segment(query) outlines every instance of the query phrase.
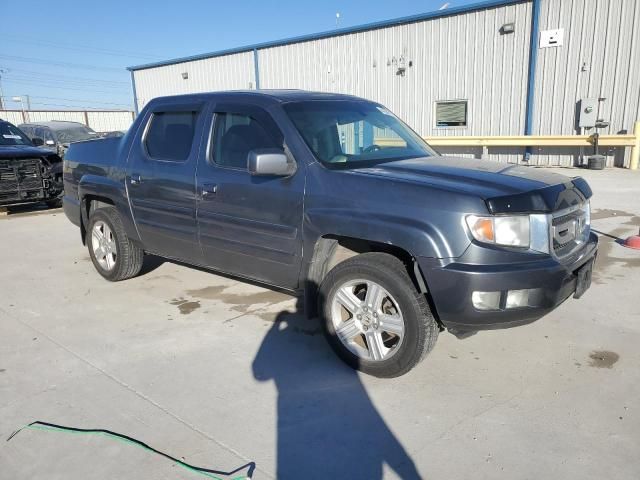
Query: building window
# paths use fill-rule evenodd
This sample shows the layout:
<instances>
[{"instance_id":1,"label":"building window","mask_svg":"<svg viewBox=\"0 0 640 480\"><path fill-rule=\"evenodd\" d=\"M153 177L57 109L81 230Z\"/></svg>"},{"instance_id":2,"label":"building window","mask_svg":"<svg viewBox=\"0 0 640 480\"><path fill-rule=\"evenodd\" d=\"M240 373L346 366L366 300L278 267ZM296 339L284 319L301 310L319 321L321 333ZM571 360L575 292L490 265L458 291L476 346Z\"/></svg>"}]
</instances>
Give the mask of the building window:
<instances>
[{"instance_id":1,"label":"building window","mask_svg":"<svg viewBox=\"0 0 640 480\"><path fill-rule=\"evenodd\" d=\"M456 100L454 101L437 101L435 107L435 127L467 127L467 100Z\"/></svg>"},{"instance_id":2,"label":"building window","mask_svg":"<svg viewBox=\"0 0 640 480\"><path fill-rule=\"evenodd\" d=\"M191 151L197 117L197 112L191 111L183 112L153 112L145 139L145 146L148 154L152 159L181 162L186 161Z\"/></svg>"}]
</instances>

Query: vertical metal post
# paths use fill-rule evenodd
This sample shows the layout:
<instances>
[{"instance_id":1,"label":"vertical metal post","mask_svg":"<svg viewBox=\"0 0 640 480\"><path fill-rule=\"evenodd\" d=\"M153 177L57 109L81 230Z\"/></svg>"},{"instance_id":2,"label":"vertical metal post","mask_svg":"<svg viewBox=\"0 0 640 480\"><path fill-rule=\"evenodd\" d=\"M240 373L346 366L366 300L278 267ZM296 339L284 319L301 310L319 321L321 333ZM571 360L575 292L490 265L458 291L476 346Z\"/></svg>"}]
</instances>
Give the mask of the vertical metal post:
<instances>
[{"instance_id":1,"label":"vertical metal post","mask_svg":"<svg viewBox=\"0 0 640 480\"><path fill-rule=\"evenodd\" d=\"M533 121L533 116L535 104L535 87L538 45L539 31L539 22L541 6L541 0L533 0L532 7L532 18L529 56L528 81L527 88L527 94L525 116L525 135L532 135ZM525 151L525 161L529 161L531 154L531 148L527 147Z\"/></svg>"},{"instance_id":2,"label":"vertical metal post","mask_svg":"<svg viewBox=\"0 0 640 480\"><path fill-rule=\"evenodd\" d=\"M484 160L489 160L488 146L486 145L482 145L482 150L481 159Z\"/></svg>"},{"instance_id":3,"label":"vertical metal post","mask_svg":"<svg viewBox=\"0 0 640 480\"><path fill-rule=\"evenodd\" d=\"M633 131L635 138L634 144L631 151L630 162L630 170L637 170L640 162L640 121L636 121L634 125L634 129Z\"/></svg>"},{"instance_id":4,"label":"vertical metal post","mask_svg":"<svg viewBox=\"0 0 640 480\"><path fill-rule=\"evenodd\" d=\"M254 58L254 69L255 83L255 87L256 89L260 89L260 83L259 66L258 51L255 47L253 50Z\"/></svg>"},{"instance_id":5,"label":"vertical metal post","mask_svg":"<svg viewBox=\"0 0 640 480\"><path fill-rule=\"evenodd\" d=\"M367 122L364 123L363 134L363 147L367 147L372 145L374 142L374 136L373 125Z\"/></svg>"},{"instance_id":6,"label":"vertical metal post","mask_svg":"<svg viewBox=\"0 0 640 480\"><path fill-rule=\"evenodd\" d=\"M135 115L137 116L139 112L138 109L138 101L135 83L134 74L133 70L130 70L131 81L133 97L133 104Z\"/></svg>"},{"instance_id":7,"label":"vertical metal post","mask_svg":"<svg viewBox=\"0 0 640 480\"><path fill-rule=\"evenodd\" d=\"M2 74L6 71L2 69L0 69L0 110L4 110L4 102L3 104L4 99L2 87Z\"/></svg>"}]
</instances>

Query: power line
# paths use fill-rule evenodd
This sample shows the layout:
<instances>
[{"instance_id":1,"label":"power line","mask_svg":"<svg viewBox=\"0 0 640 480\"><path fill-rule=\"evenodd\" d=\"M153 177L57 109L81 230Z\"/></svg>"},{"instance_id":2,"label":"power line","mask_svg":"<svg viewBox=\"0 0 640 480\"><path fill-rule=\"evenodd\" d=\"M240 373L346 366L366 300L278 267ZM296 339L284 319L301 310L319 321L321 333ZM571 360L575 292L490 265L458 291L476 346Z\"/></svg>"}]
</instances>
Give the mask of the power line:
<instances>
[{"instance_id":1,"label":"power line","mask_svg":"<svg viewBox=\"0 0 640 480\"><path fill-rule=\"evenodd\" d=\"M90 86L102 88L114 89L118 89L122 90L127 88L127 84L118 85L95 83L90 81L58 79L52 79L19 75L8 75L4 78L9 82L13 81L18 82L32 82L49 84L54 85L86 86Z\"/></svg>"},{"instance_id":2,"label":"power line","mask_svg":"<svg viewBox=\"0 0 640 480\"><path fill-rule=\"evenodd\" d=\"M138 58L157 59L161 56L144 53L122 51L97 47L78 45L71 45L57 42L45 41L38 39L20 36L8 35L4 35L0 36L4 40L19 43L28 43L36 45L49 46L62 49L99 53L105 55L134 58Z\"/></svg>"},{"instance_id":3,"label":"power line","mask_svg":"<svg viewBox=\"0 0 640 480\"><path fill-rule=\"evenodd\" d=\"M43 59L28 57L9 55L0 55L0 58L19 62L58 66L66 68L105 71L114 71L123 72L124 69L113 67L100 67L92 65L63 62L55 62Z\"/></svg>"},{"instance_id":4,"label":"power line","mask_svg":"<svg viewBox=\"0 0 640 480\"><path fill-rule=\"evenodd\" d=\"M30 99L34 99L55 100L71 102L78 103L91 103L103 105L121 106L130 107L130 104L126 103L103 102L101 101L82 99L73 99L57 97L37 96L30 95ZM6 96L1 97L7 99L12 99L12 97ZM37 102L31 102L34 103L39 103Z\"/></svg>"},{"instance_id":5,"label":"power line","mask_svg":"<svg viewBox=\"0 0 640 480\"><path fill-rule=\"evenodd\" d=\"M43 99L48 100L57 100L73 102L88 103L92 103L105 105L124 106L131 106L128 104L123 103L105 102L92 100L80 99L72 99L56 97L35 96L31 96L31 98Z\"/></svg>"},{"instance_id":6,"label":"power line","mask_svg":"<svg viewBox=\"0 0 640 480\"><path fill-rule=\"evenodd\" d=\"M121 93L114 91L96 90L92 88L82 88L82 86L70 86L66 87L59 85L53 85L49 83L23 80L12 80L13 83L52 88L54 89L73 90L81 90L85 92L100 93L108 94L113 95L115 94L120 95L130 95L127 93Z\"/></svg>"},{"instance_id":7,"label":"power line","mask_svg":"<svg viewBox=\"0 0 640 480\"><path fill-rule=\"evenodd\" d=\"M99 83L108 83L126 85L130 85L130 83L126 81L110 80L99 79L99 78L82 77L53 74L47 72L43 73L37 71L21 69L12 68L7 70L7 74L13 75L13 72L18 72L17 74L22 76L26 75L30 75L38 77L43 77L49 79L55 79L66 80L68 79L80 81L87 81Z\"/></svg>"}]
</instances>

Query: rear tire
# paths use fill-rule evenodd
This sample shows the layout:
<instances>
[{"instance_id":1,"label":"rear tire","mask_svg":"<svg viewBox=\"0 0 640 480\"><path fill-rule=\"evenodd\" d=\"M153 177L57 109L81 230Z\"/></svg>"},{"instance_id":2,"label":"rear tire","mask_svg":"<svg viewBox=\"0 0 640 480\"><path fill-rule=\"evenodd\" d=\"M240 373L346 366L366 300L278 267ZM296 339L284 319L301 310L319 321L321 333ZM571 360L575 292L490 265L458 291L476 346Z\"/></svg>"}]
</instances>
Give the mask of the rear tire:
<instances>
[{"instance_id":1,"label":"rear tire","mask_svg":"<svg viewBox=\"0 0 640 480\"><path fill-rule=\"evenodd\" d=\"M90 217L86 235L86 242L92 262L97 271L106 279L110 281L119 281L131 278L139 274L143 264L144 253L142 249L129 240L124 229L120 216L114 207L104 207L93 211Z\"/></svg>"},{"instance_id":2,"label":"rear tire","mask_svg":"<svg viewBox=\"0 0 640 480\"><path fill-rule=\"evenodd\" d=\"M357 255L339 264L328 273L321 285L319 296L319 311L324 324L326 337L334 351L350 366L365 373L378 377L395 377L405 374L421 361L434 348L439 332L439 328L424 295L417 291L403 263L392 255L376 252Z\"/></svg>"}]
</instances>

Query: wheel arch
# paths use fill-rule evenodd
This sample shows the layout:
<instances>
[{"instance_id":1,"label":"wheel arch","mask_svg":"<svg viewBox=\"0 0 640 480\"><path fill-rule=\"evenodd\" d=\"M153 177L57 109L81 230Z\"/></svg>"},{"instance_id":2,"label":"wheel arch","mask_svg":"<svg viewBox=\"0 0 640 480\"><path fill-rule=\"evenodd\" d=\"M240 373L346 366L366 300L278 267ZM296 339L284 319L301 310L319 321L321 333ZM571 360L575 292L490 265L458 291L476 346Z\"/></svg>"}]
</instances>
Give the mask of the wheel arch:
<instances>
[{"instance_id":1,"label":"wheel arch","mask_svg":"<svg viewBox=\"0 0 640 480\"><path fill-rule=\"evenodd\" d=\"M404 248L390 243L385 243L363 238L333 234L327 234L318 238L314 244L312 256L305 275L304 283L305 310L310 318L317 316L317 298L319 287L329 271L334 267L345 260L362 253L373 252L387 253L399 259L404 264L410 278L418 291L426 296L430 304L432 303L429 297L427 284L414 255ZM435 309L432 310L439 324L439 321Z\"/></svg>"},{"instance_id":2,"label":"wheel arch","mask_svg":"<svg viewBox=\"0 0 640 480\"><path fill-rule=\"evenodd\" d=\"M117 209L128 237L136 243L141 243L135 227L129 206L128 198L125 191L124 184L115 179L110 178L97 175L84 175L80 180L78 187L78 197L80 202L81 224L81 234L85 244L86 227L88 225L91 208L101 207L107 205L112 206Z\"/></svg>"},{"instance_id":3,"label":"wheel arch","mask_svg":"<svg viewBox=\"0 0 640 480\"><path fill-rule=\"evenodd\" d=\"M115 202L111 198L104 196L92 194L86 194L81 199L81 223L80 227L83 245L86 245L86 236L87 228L91 214L91 213L99 208L103 208L109 206L115 206Z\"/></svg>"}]
</instances>

